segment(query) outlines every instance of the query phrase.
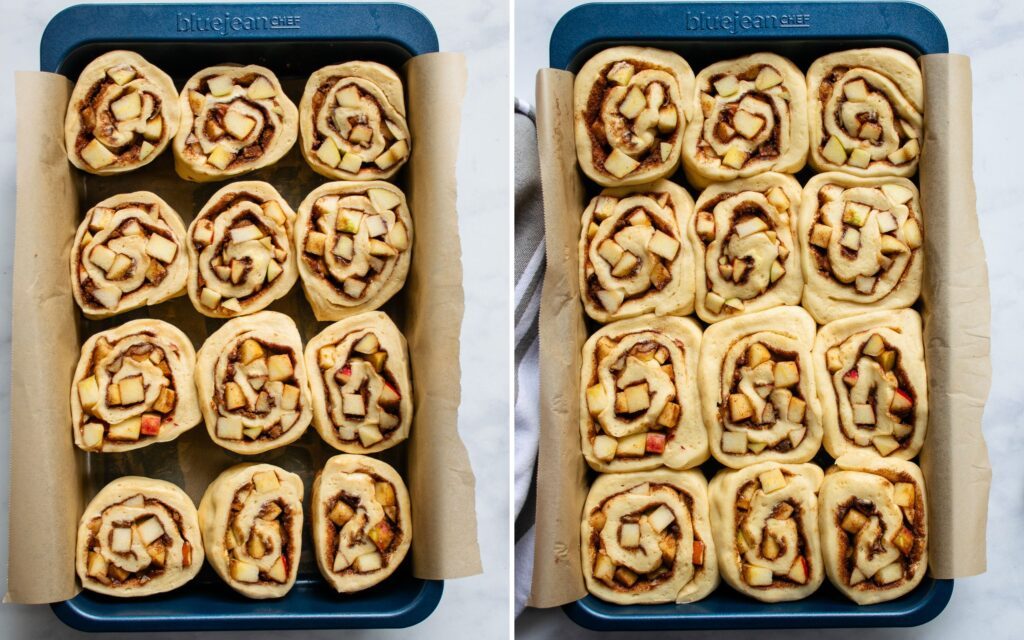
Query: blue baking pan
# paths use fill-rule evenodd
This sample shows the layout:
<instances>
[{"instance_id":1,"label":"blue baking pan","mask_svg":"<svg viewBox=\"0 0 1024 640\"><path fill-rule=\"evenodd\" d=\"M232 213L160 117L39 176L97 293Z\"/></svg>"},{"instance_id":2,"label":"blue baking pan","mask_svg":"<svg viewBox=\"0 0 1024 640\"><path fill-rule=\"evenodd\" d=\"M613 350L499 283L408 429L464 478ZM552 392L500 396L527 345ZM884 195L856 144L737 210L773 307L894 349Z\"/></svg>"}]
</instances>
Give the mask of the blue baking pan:
<instances>
[{"instance_id":1,"label":"blue baking pan","mask_svg":"<svg viewBox=\"0 0 1024 640\"><path fill-rule=\"evenodd\" d=\"M787 57L804 70L819 56L838 50L874 46L894 47L915 56L933 53L948 53L948 39L941 21L925 7L906 2L653 2L649 3L590 3L573 8L560 19L552 32L549 53L551 67L577 72L588 59L602 49L623 44L648 45L680 53L697 72L710 63L768 49ZM789 628L891 627L920 625L936 617L946 607L953 590L953 580L938 580L926 576L916 590L894 601L870 606L857 606L826 582L813 596L797 602L765 604L739 594L723 583L711 596L697 603L681 605L612 605L589 595L562 608L573 621L587 628L613 631ZM701 468L710 479L718 467L713 461ZM827 467L832 460L824 455L820 463Z\"/></svg>"},{"instance_id":2,"label":"blue baking pan","mask_svg":"<svg viewBox=\"0 0 1024 640\"><path fill-rule=\"evenodd\" d=\"M274 70L287 90L300 93L307 77L323 65L354 59L373 60L397 68L413 56L439 51L436 33L426 16L406 5L357 3L333 4L102 4L73 6L56 15L45 28L40 47L40 70L63 74L74 80L89 61L106 51L122 48L133 49L171 75L178 86L200 68L223 62L264 65ZM70 600L52 605L55 614L67 625L85 631L192 631L201 630L394 628L414 626L432 613L440 601L444 582L412 577L409 560L379 586L356 594L338 595L322 580L308 550L313 548L307 530L304 534L305 554L295 586L284 599L264 601L249 600L235 593L206 565L192 582L173 592L129 601L84 591Z\"/></svg>"}]
</instances>

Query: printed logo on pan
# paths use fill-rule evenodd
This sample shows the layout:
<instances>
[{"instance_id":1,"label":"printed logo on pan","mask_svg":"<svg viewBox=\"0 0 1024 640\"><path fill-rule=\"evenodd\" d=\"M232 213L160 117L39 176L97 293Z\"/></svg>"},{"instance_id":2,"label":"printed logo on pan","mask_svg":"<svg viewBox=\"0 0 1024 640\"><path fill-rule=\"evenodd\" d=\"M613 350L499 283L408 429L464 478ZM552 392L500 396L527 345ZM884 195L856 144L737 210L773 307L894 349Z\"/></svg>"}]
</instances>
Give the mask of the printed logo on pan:
<instances>
[{"instance_id":1,"label":"printed logo on pan","mask_svg":"<svg viewBox=\"0 0 1024 640\"><path fill-rule=\"evenodd\" d=\"M746 14L737 11L727 14L723 14L704 11L686 11L685 18L685 27L687 31L721 31L733 34L741 32L759 30L790 29L810 28L811 16L805 13Z\"/></svg>"},{"instance_id":2,"label":"printed logo on pan","mask_svg":"<svg viewBox=\"0 0 1024 640\"><path fill-rule=\"evenodd\" d=\"M287 14L271 15L237 15L227 12L217 15L201 15L195 12L189 13L180 13L176 14L176 31L181 33L196 32L211 32L226 36L231 33L258 31L285 30L300 29L300 15Z\"/></svg>"}]
</instances>

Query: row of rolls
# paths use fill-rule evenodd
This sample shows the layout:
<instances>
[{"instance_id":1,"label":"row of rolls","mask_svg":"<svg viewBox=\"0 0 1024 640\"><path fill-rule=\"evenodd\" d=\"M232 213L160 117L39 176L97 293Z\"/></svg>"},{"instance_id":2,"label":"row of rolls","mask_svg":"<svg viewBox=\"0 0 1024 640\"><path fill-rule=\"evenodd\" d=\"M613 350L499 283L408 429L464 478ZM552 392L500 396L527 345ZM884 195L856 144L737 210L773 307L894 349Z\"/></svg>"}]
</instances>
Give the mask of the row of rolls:
<instances>
[{"instance_id":1,"label":"row of rolls","mask_svg":"<svg viewBox=\"0 0 1024 640\"><path fill-rule=\"evenodd\" d=\"M98 175L111 175L134 170L153 162L169 145L173 150L176 172L184 179L199 182L226 180L279 162L301 137L300 149L311 169L331 179L364 181L391 178L408 159L411 151L402 81L392 69L374 62L354 61L323 67L309 76L298 108L289 98L272 70L256 65L219 65L203 69L188 79L179 93L168 75L136 53L120 50L100 55L83 69L71 95L65 121L65 144L70 162L81 170Z\"/></svg>"},{"instance_id":2,"label":"row of rolls","mask_svg":"<svg viewBox=\"0 0 1024 640\"><path fill-rule=\"evenodd\" d=\"M708 482L699 470L660 470L601 475L593 484L585 504L581 530L583 571L588 590L603 600L620 604L692 603L708 596L723 580L741 594L768 603L800 600L813 594L827 578L837 590L857 604L870 605L898 598L918 585L927 571L927 520L924 484L920 470L913 462L856 452L842 455L826 472L814 464L789 464L767 461L743 468L721 470Z\"/></svg>"},{"instance_id":3,"label":"row of rolls","mask_svg":"<svg viewBox=\"0 0 1024 640\"><path fill-rule=\"evenodd\" d=\"M74 444L86 451L104 453L128 451L174 439L203 421L214 443L237 454L256 455L296 442L312 423L322 439L334 449L353 454L377 453L406 440L414 412L406 339L386 314L378 311L360 313L327 326L304 346L294 320L279 312L265 311L227 321L208 337L197 353L188 337L173 325L159 319L138 319L93 335L83 345L70 392Z\"/></svg>"},{"instance_id":4,"label":"row of rolls","mask_svg":"<svg viewBox=\"0 0 1024 640\"><path fill-rule=\"evenodd\" d=\"M70 253L70 271L74 298L87 318L104 318L187 294L198 312L212 318L230 318L256 313L287 294L300 277L306 295L318 320L336 320L380 307L403 287L409 269L413 238L412 218L403 191L389 182L376 180L365 182L336 181L323 184L308 194L296 212L273 186L263 181L236 181L215 192L186 228L181 216L169 204L153 192L143 191L113 195L88 210L79 226Z\"/></svg>"},{"instance_id":5,"label":"row of rolls","mask_svg":"<svg viewBox=\"0 0 1024 640\"><path fill-rule=\"evenodd\" d=\"M124 476L106 485L86 507L77 532L76 570L85 589L116 597L139 597L174 590L194 578L206 560L231 588L250 599L285 597L296 580L302 548L304 486L299 476L274 465L246 463L227 468L207 488L197 509L187 494L172 482L136 476ZM386 463L367 456L344 454L329 459L313 480L310 523L317 564L325 580L340 593L354 593L376 585L392 574L405 558L413 535L408 492L399 474Z\"/></svg>"},{"instance_id":6,"label":"row of rolls","mask_svg":"<svg viewBox=\"0 0 1024 640\"><path fill-rule=\"evenodd\" d=\"M771 171L796 174L808 162L818 172L840 170L859 177L895 176L908 177L916 172L923 139L924 90L922 73L913 57L895 49L879 48L838 51L815 60L805 75L792 61L773 53L762 52L712 64L695 74L684 58L670 51L632 46L609 48L589 59L577 73L574 86L575 139L579 164L584 173L598 184L609 187L649 183L672 174L681 162L689 182L697 187Z\"/></svg>"}]
</instances>

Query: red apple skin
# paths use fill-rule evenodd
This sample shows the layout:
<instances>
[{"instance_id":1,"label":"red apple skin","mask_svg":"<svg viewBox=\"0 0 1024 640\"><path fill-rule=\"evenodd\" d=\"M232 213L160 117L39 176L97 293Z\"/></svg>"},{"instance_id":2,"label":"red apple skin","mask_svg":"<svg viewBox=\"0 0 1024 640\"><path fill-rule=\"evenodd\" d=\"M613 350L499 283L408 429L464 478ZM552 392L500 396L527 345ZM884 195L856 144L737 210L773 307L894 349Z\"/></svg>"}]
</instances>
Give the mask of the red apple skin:
<instances>
[{"instance_id":1,"label":"red apple skin","mask_svg":"<svg viewBox=\"0 0 1024 640\"><path fill-rule=\"evenodd\" d=\"M692 564L696 566L703 566L704 562L704 557L705 547L703 542L698 540L694 540L693 545L693 549Z\"/></svg>"},{"instance_id":2,"label":"red apple skin","mask_svg":"<svg viewBox=\"0 0 1024 640\"><path fill-rule=\"evenodd\" d=\"M802 568L804 579L800 584L806 584L809 579L810 575L809 567L807 562L806 557L802 556L799 559Z\"/></svg>"},{"instance_id":3,"label":"red apple skin","mask_svg":"<svg viewBox=\"0 0 1024 640\"><path fill-rule=\"evenodd\" d=\"M896 396L891 405L891 410L898 413L900 412L909 411L913 406L913 400L907 393L900 389L896 389Z\"/></svg>"},{"instance_id":4,"label":"red apple skin","mask_svg":"<svg viewBox=\"0 0 1024 640\"><path fill-rule=\"evenodd\" d=\"M666 438L665 434L657 433L648 433L646 440L646 451L649 453L659 454L663 452L665 447Z\"/></svg>"},{"instance_id":5,"label":"red apple skin","mask_svg":"<svg viewBox=\"0 0 1024 640\"><path fill-rule=\"evenodd\" d=\"M351 376L352 372L350 365L345 365L337 374L340 379L341 383L347 383Z\"/></svg>"},{"instance_id":6,"label":"red apple skin","mask_svg":"<svg viewBox=\"0 0 1024 640\"><path fill-rule=\"evenodd\" d=\"M384 385L389 389L399 398L401 398L401 395L395 387L388 382L384 380Z\"/></svg>"},{"instance_id":7,"label":"red apple skin","mask_svg":"<svg viewBox=\"0 0 1024 640\"><path fill-rule=\"evenodd\" d=\"M140 430L142 434L152 436L158 435L161 427L161 417L155 414L144 414L142 418Z\"/></svg>"},{"instance_id":8,"label":"red apple skin","mask_svg":"<svg viewBox=\"0 0 1024 640\"><path fill-rule=\"evenodd\" d=\"M859 377L859 372L855 369L850 371L844 375L843 380L847 385L852 386L858 381Z\"/></svg>"}]
</instances>

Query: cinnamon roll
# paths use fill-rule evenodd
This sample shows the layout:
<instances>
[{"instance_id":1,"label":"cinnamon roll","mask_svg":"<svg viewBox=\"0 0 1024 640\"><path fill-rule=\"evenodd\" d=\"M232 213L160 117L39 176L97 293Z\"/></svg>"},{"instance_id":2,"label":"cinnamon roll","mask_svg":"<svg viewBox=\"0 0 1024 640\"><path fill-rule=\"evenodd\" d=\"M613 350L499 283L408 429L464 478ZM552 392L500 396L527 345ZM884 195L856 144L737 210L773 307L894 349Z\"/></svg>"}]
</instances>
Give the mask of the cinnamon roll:
<instances>
[{"instance_id":1,"label":"cinnamon roll","mask_svg":"<svg viewBox=\"0 0 1024 640\"><path fill-rule=\"evenodd\" d=\"M298 267L306 296L318 320L338 320L356 313L377 309L401 289L405 281L411 259L412 221L404 194L399 188L382 181L367 182L332 182L321 186L309 194L300 205L295 226Z\"/></svg>"},{"instance_id":2,"label":"cinnamon roll","mask_svg":"<svg viewBox=\"0 0 1024 640\"><path fill-rule=\"evenodd\" d=\"M712 64L696 76L696 100L692 118L687 125L683 143L683 159L687 180L702 189L713 181L724 181L748 177L769 171L793 174L803 168L808 154L807 89L804 76L790 60L774 54L763 52Z\"/></svg>"},{"instance_id":3,"label":"cinnamon roll","mask_svg":"<svg viewBox=\"0 0 1024 640\"><path fill-rule=\"evenodd\" d=\"M383 180L392 177L409 158L411 146L402 81L392 69L378 63L363 61L353 61L320 68L308 79L300 104L301 150L310 167L319 174L334 180Z\"/></svg>"},{"instance_id":4,"label":"cinnamon roll","mask_svg":"<svg viewBox=\"0 0 1024 640\"><path fill-rule=\"evenodd\" d=\"M342 454L332 457L314 481L311 506L313 511L312 528L318 566L325 579L340 593L353 593L376 585L392 574L406 556L412 537L412 524L408 492L402 479L392 467L381 461L366 456Z\"/></svg>"},{"instance_id":5,"label":"cinnamon roll","mask_svg":"<svg viewBox=\"0 0 1024 640\"><path fill-rule=\"evenodd\" d=\"M693 212L693 200L683 188L665 179L649 185L605 190L592 200L584 212L579 248L580 288L585 310L590 317L603 323L653 312L659 315L686 315L693 311L694 281L694 264L693 251L685 231Z\"/></svg>"},{"instance_id":6,"label":"cinnamon roll","mask_svg":"<svg viewBox=\"0 0 1024 640\"><path fill-rule=\"evenodd\" d=\"M922 73L916 61L905 53L885 47L837 52L821 57L812 64L807 74L809 103L810 163L818 171L840 170L860 177L893 176L909 177L915 173L923 140L924 89Z\"/></svg>"},{"instance_id":7,"label":"cinnamon roll","mask_svg":"<svg viewBox=\"0 0 1024 640\"><path fill-rule=\"evenodd\" d=\"M912 305L920 295L924 265L923 218L917 189L911 181L901 178L858 178L838 173L816 175L804 187L797 232L800 243L805 285L802 303L820 324L867 311L904 308Z\"/></svg>"},{"instance_id":8,"label":"cinnamon roll","mask_svg":"<svg viewBox=\"0 0 1024 640\"><path fill-rule=\"evenodd\" d=\"M124 476L106 485L86 507L81 519L77 536L76 570L83 587L94 592L116 597L141 597L173 590L190 581L199 572L204 559L203 545L195 507L185 492L170 482L136 476Z\"/></svg>"},{"instance_id":9,"label":"cinnamon roll","mask_svg":"<svg viewBox=\"0 0 1024 640\"><path fill-rule=\"evenodd\" d=\"M203 69L189 79L179 97L181 124L174 139L175 170L184 179L199 182L217 181L247 173L275 163L291 149L298 135L297 108L286 95L274 73L265 67L254 65L241 66L223 65Z\"/></svg>"},{"instance_id":10,"label":"cinnamon roll","mask_svg":"<svg viewBox=\"0 0 1024 640\"><path fill-rule=\"evenodd\" d=\"M865 451L854 451L841 456L827 473L819 494L819 524L823 557L828 578L839 591L858 604L874 604L895 599L913 590L926 574L928 537L925 488L921 470L911 462L890 457L882 458Z\"/></svg>"},{"instance_id":11,"label":"cinnamon roll","mask_svg":"<svg viewBox=\"0 0 1024 640\"><path fill-rule=\"evenodd\" d=\"M817 396L811 354L815 336L815 323L805 311L798 307L780 307L732 318L710 326L703 335L699 367L699 384L705 423L708 429L711 453L721 463L732 468L741 468L763 461L794 463L809 461L819 449L822 438L821 411Z\"/></svg>"},{"instance_id":12,"label":"cinnamon roll","mask_svg":"<svg viewBox=\"0 0 1024 640\"><path fill-rule=\"evenodd\" d=\"M582 562L586 587L591 594L605 601L620 604L687 603L701 600L713 591L719 583L719 571L709 518L707 484L699 470L677 471L662 469L654 471L600 475L592 486L585 503L581 533Z\"/></svg>"},{"instance_id":13,"label":"cinnamon roll","mask_svg":"<svg viewBox=\"0 0 1024 640\"><path fill-rule=\"evenodd\" d=\"M301 553L303 514L303 486L300 477L272 464L238 464L224 471L209 485L199 505L198 516L207 558L217 573L231 588L247 597L257 599L277 598L286 595L295 583Z\"/></svg>"},{"instance_id":14,"label":"cinnamon roll","mask_svg":"<svg viewBox=\"0 0 1024 640\"><path fill-rule=\"evenodd\" d=\"M176 90L170 77L136 53L118 50L105 53L89 63L81 73L72 93L65 120L65 146L71 163L83 171L99 175L109 175L133 170L150 163L162 152L179 128L179 112Z\"/></svg>"},{"instance_id":15,"label":"cinnamon roll","mask_svg":"<svg viewBox=\"0 0 1024 640\"><path fill-rule=\"evenodd\" d=\"M911 309L863 314L829 323L820 329L815 342L814 359L824 427L824 445L835 459L850 451L865 450L881 455L909 460L917 456L923 444L927 428L928 397L920 315Z\"/></svg>"},{"instance_id":16,"label":"cinnamon roll","mask_svg":"<svg viewBox=\"0 0 1024 640\"><path fill-rule=\"evenodd\" d=\"M599 184L610 187L643 184L671 175L678 166L684 131L691 112L694 75L686 61L675 53L651 48L620 46L604 50L586 62L576 76L574 86L574 114L576 147L580 167L586 175Z\"/></svg>"},{"instance_id":17,"label":"cinnamon roll","mask_svg":"<svg viewBox=\"0 0 1024 640\"><path fill-rule=\"evenodd\" d=\"M823 478L823 471L814 464L785 465L774 462L762 462L742 469L720 471L710 482L711 520L718 553L719 569L725 581L736 590L763 602L779 602L803 599L815 592L824 580L825 574L819 542L817 494Z\"/></svg>"},{"instance_id":18,"label":"cinnamon roll","mask_svg":"<svg viewBox=\"0 0 1024 640\"><path fill-rule=\"evenodd\" d=\"M595 333L584 345L581 381L581 432L583 453L591 467L602 472L638 471L658 468L663 465L675 469L692 468L708 458L707 436L702 420L696 381L701 332L697 324L688 318L643 316L607 325Z\"/></svg>"},{"instance_id":19,"label":"cinnamon roll","mask_svg":"<svg viewBox=\"0 0 1024 640\"><path fill-rule=\"evenodd\" d=\"M339 450L351 453L373 453L386 450L407 438L413 414L412 388L410 383L407 345L404 337L386 314L377 311L359 314L334 323L308 342L305 352L306 366L311 374L310 383L313 406L313 422L324 441Z\"/></svg>"},{"instance_id":20,"label":"cinnamon roll","mask_svg":"<svg viewBox=\"0 0 1024 640\"><path fill-rule=\"evenodd\" d=\"M86 316L95 319L104 318L142 306L153 305L184 294L190 261L185 247L185 227L179 215L163 200L151 192L142 191L116 195L99 202L87 212L77 231L70 254L72 289L76 301Z\"/></svg>"},{"instance_id":21,"label":"cinnamon roll","mask_svg":"<svg viewBox=\"0 0 1024 640\"><path fill-rule=\"evenodd\" d=\"M210 437L216 444L240 454L256 454L287 445L299 438L309 425L312 416L306 370L302 354L301 338L293 320L278 312L264 311L253 315L232 319L208 337L199 351L196 367L196 383L203 415Z\"/></svg>"},{"instance_id":22,"label":"cinnamon roll","mask_svg":"<svg viewBox=\"0 0 1024 640\"><path fill-rule=\"evenodd\" d=\"M179 329L163 321L152 319L139 319L91 336L82 347L71 390L71 413L75 445L84 450L100 452L122 452L174 439L200 422L201 416L195 392L194 373L196 354L190 341Z\"/></svg>"},{"instance_id":23,"label":"cinnamon roll","mask_svg":"<svg viewBox=\"0 0 1024 640\"><path fill-rule=\"evenodd\" d=\"M243 181L229 184L215 193L194 219L188 229L188 247L190 259L190 273L187 282L188 293L196 310L209 317L228 318L258 312L288 293L298 276L292 241L292 228L296 214L271 184L258 181Z\"/></svg>"},{"instance_id":24,"label":"cinnamon roll","mask_svg":"<svg viewBox=\"0 0 1024 640\"><path fill-rule=\"evenodd\" d=\"M783 305L799 305L803 284L797 241L794 237L801 194L800 186L790 175L767 173L758 176L710 186L698 198L694 215L687 227L687 234L694 248L697 268L695 305L698 316L710 324L739 314L759 311Z\"/></svg>"}]
</instances>

